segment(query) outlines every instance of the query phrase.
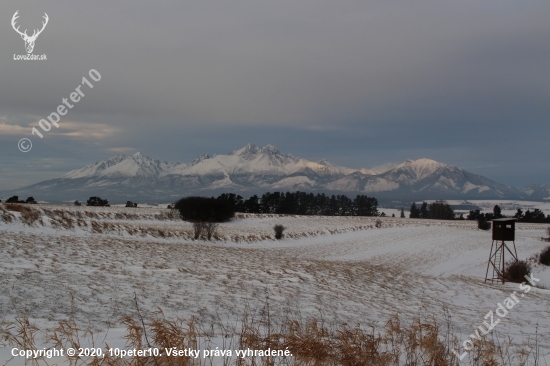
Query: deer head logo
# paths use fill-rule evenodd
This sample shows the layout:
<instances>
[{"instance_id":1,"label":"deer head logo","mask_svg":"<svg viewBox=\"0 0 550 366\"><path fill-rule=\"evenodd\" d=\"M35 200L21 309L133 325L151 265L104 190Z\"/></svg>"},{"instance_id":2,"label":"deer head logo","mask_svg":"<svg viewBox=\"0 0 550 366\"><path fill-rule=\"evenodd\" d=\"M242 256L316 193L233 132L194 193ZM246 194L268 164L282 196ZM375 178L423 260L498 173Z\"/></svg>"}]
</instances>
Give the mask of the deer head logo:
<instances>
[{"instance_id":1,"label":"deer head logo","mask_svg":"<svg viewBox=\"0 0 550 366\"><path fill-rule=\"evenodd\" d=\"M25 47L28 54L32 53L35 43L36 39L44 29L47 24L49 19L46 12L44 16L45 21L43 23L42 29L38 30L34 30L32 36L27 36L27 29L23 32L19 31L19 25L16 29L16 20L19 16L17 10L12 18L11 24L13 28L17 33L21 35L22 38L25 42Z\"/></svg>"}]
</instances>

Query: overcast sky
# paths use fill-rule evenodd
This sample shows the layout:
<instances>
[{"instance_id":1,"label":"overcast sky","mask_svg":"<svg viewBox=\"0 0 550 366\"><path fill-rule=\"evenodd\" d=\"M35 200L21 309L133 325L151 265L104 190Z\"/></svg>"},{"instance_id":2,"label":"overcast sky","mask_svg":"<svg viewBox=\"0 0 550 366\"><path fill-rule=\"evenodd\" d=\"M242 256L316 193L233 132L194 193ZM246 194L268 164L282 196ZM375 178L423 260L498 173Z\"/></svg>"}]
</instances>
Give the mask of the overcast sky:
<instances>
[{"instance_id":1,"label":"overcast sky","mask_svg":"<svg viewBox=\"0 0 550 366\"><path fill-rule=\"evenodd\" d=\"M325 158L336 164L357 168L426 157L463 168L505 184L517 186L550 182L550 4L549 0L373 1L369 0L179 1L2 1L0 5L0 191L51 179L92 162L120 154L141 153L159 160L188 162L203 152L224 154L250 143L275 145L280 151L316 161ZM80 87L85 96L42 138L31 134L31 128L48 115L81 84L84 76L94 85ZM36 40L33 55L47 54L47 61L14 61L14 55L26 55L24 42L11 26L12 15L18 10L20 31L40 28L46 12L50 21ZM17 150L18 141L24 137L32 139L33 149L25 154ZM102 75L100 81L92 81L87 73L94 68Z\"/></svg>"}]
</instances>

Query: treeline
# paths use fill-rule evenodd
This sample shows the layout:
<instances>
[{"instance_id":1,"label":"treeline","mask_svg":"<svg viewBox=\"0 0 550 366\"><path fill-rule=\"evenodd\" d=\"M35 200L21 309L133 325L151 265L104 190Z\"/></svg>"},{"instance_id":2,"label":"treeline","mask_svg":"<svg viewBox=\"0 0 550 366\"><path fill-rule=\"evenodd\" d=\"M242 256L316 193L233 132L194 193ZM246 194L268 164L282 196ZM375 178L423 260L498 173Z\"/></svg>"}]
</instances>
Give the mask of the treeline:
<instances>
[{"instance_id":1,"label":"treeline","mask_svg":"<svg viewBox=\"0 0 550 366\"><path fill-rule=\"evenodd\" d=\"M524 212L522 209L518 208L515 214L509 218L515 218L518 222L537 223L550 223L550 215L546 215L540 209L528 210ZM506 218L507 216L501 214L501 210L499 206L495 205L493 209L493 212L481 213L479 209L469 211L467 218L469 220L484 220L488 221L493 219Z\"/></svg>"},{"instance_id":2,"label":"treeline","mask_svg":"<svg viewBox=\"0 0 550 366\"><path fill-rule=\"evenodd\" d=\"M413 218L432 219L451 220L455 219L455 214L451 207L447 202L443 201L436 201L429 205L424 201L419 209L414 201L412 205L411 205L409 218ZM459 219L463 219L462 214Z\"/></svg>"},{"instance_id":3,"label":"treeline","mask_svg":"<svg viewBox=\"0 0 550 366\"><path fill-rule=\"evenodd\" d=\"M24 203L33 204L37 204L33 196L29 197L25 200L19 200L19 197L17 196L13 196L9 198L8 198L5 203ZM1 199L0 202L2 202Z\"/></svg>"},{"instance_id":4,"label":"treeline","mask_svg":"<svg viewBox=\"0 0 550 366\"><path fill-rule=\"evenodd\" d=\"M281 192L265 193L261 197L254 195L247 199L232 193L224 193L215 199L226 202L235 212L254 213L286 214L305 215L350 216L378 216L378 202L376 198L361 195L357 195L353 200L344 195L333 195L329 196L322 193L317 194L301 192Z\"/></svg>"}]
</instances>

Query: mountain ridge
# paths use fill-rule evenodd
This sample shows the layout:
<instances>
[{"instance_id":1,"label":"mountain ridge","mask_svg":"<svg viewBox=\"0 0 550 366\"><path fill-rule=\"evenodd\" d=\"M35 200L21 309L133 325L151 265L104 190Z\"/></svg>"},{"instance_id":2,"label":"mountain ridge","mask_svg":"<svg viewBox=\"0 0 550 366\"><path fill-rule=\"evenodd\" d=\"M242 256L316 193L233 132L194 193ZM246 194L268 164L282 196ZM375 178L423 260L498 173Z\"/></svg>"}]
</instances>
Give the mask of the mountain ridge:
<instances>
[{"instance_id":1,"label":"mountain ridge","mask_svg":"<svg viewBox=\"0 0 550 366\"><path fill-rule=\"evenodd\" d=\"M336 165L325 159L316 162L280 152L273 144L262 147L248 144L225 155L202 154L189 163L169 163L150 158L138 152L130 156L118 155L102 161L98 161L68 172L59 178L41 182L25 187L0 193L4 195L34 196L41 200L62 201L81 200L94 195L107 196L112 202L129 200L168 201L187 195L208 195L230 191L242 194L255 194L273 190L295 190L347 194L367 194L379 198L407 200L434 199L521 199L531 196L546 195L550 199L550 184L546 193L544 184L528 190L521 190L495 182L480 175L474 174L457 167L425 158L414 160L406 160L400 164L387 164L370 169L354 169Z\"/></svg>"}]
</instances>

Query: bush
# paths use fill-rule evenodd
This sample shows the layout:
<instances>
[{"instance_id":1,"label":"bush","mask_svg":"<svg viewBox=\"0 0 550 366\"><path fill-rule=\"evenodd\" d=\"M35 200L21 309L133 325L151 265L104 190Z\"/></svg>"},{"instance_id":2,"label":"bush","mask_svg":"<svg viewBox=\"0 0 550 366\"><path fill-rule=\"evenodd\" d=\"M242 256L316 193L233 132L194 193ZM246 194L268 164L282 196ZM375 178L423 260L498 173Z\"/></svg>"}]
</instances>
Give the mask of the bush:
<instances>
[{"instance_id":1,"label":"bush","mask_svg":"<svg viewBox=\"0 0 550 366\"><path fill-rule=\"evenodd\" d=\"M275 234L275 238L278 240L279 240L283 237L283 233L285 229L286 228L282 225L275 225L273 229L274 229Z\"/></svg>"},{"instance_id":2,"label":"bush","mask_svg":"<svg viewBox=\"0 0 550 366\"><path fill-rule=\"evenodd\" d=\"M525 275L529 275L531 272L531 266L528 262L523 260L519 261L514 261L514 260L507 263L505 268L504 275L505 280L510 282L521 283L525 282Z\"/></svg>"},{"instance_id":3,"label":"bush","mask_svg":"<svg viewBox=\"0 0 550 366\"><path fill-rule=\"evenodd\" d=\"M74 203L75 206L81 206L81 204L77 199Z\"/></svg>"},{"instance_id":4,"label":"bush","mask_svg":"<svg viewBox=\"0 0 550 366\"><path fill-rule=\"evenodd\" d=\"M383 223L382 220L376 220L375 225L376 228L381 228Z\"/></svg>"},{"instance_id":5,"label":"bush","mask_svg":"<svg viewBox=\"0 0 550 366\"><path fill-rule=\"evenodd\" d=\"M13 196L9 198L6 201L6 203L19 203L19 200L18 196Z\"/></svg>"},{"instance_id":6,"label":"bush","mask_svg":"<svg viewBox=\"0 0 550 366\"><path fill-rule=\"evenodd\" d=\"M488 221L484 219L479 219L478 221L477 219L478 225L478 229L485 230L490 230L491 228L491 223Z\"/></svg>"},{"instance_id":7,"label":"bush","mask_svg":"<svg viewBox=\"0 0 550 366\"><path fill-rule=\"evenodd\" d=\"M125 208L126 207L137 207L137 203L133 203L132 201L127 201Z\"/></svg>"},{"instance_id":8,"label":"bush","mask_svg":"<svg viewBox=\"0 0 550 366\"><path fill-rule=\"evenodd\" d=\"M548 234L548 238L550 241L550 227L547 227L546 230L547 236Z\"/></svg>"},{"instance_id":9,"label":"bush","mask_svg":"<svg viewBox=\"0 0 550 366\"><path fill-rule=\"evenodd\" d=\"M539 263L543 264L544 265L550 266L550 246L549 246L544 249L543 249L539 255Z\"/></svg>"},{"instance_id":10,"label":"bush","mask_svg":"<svg viewBox=\"0 0 550 366\"><path fill-rule=\"evenodd\" d=\"M229 220L234 217L234 211L228 203L222 200L217 200L213 198L201 197L186 197L179 200L173 207L178 210L183 220L193 222L224 222Z\"/></svg>"},{"instance_id":11,"label":"bush","mask_svg":"<svg viewBox=\"0 0 550 366\"><path fill-rule=\"evenodd\" d=\"M109 207L108 200L104 199L99 198L101 197L94 196L93 197L89 197L91 198L87 200L87 206L94 206Z\"/></svg>"}]
</instances>

